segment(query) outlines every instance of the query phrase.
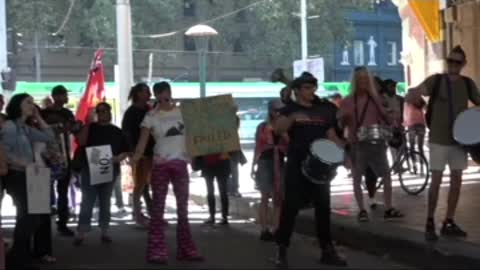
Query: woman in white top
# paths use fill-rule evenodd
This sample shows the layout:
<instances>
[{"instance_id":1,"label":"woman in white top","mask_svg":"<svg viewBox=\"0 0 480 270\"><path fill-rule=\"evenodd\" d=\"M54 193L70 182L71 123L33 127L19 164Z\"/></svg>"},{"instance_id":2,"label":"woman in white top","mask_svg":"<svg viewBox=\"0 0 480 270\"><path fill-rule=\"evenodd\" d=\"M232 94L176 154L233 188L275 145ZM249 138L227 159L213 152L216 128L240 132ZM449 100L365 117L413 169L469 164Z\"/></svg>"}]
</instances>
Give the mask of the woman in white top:
<instances>
[{"instance_id":1,"label":"woman in white top","mask_svg":"<svg viewBox=\"0 0 480 270\"><path fill-rule=\"evenodd\" d=\"M165 237L165 224L163 219L166 198L169 183L172 183L177 203L177 214L178 218L177 233L177 260L200 261L204 259L199 254L192 238L188 217L189 177L187 166L189 159L186 150L185 131L181 112L172 101L170 85L165 82L154 84L154 91L157 102L157 107L146 115L141 125L141 135L132 160L136 162L142 158L150 133L154 138L155 142L153 167L151 181L151 185L153 193L153 204L148 236L147 261L151 263L166 264L168 260L167 248Z\"/></svg>"}]
</instances>

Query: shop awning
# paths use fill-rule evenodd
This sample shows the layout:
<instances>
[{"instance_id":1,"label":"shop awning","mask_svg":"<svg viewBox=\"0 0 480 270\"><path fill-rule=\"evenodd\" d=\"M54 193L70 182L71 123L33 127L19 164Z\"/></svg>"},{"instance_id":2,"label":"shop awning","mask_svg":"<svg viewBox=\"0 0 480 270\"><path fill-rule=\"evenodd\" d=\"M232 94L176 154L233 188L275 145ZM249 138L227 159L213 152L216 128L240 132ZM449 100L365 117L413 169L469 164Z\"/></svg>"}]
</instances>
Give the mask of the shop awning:
<instances>
[{"instance_id":1,"label":"shop awning","mask_svg":"<svg viewBox=\"0 0 480 270\"><path fill-rule=\"evenodd\" d=\"M440 27L441 23L440 10L439 11L440 4L440 0L408 0L409 4L425 32L428 38L432 42L438 42L442 40L441 28Z\"/></svg>"}]
</instances>

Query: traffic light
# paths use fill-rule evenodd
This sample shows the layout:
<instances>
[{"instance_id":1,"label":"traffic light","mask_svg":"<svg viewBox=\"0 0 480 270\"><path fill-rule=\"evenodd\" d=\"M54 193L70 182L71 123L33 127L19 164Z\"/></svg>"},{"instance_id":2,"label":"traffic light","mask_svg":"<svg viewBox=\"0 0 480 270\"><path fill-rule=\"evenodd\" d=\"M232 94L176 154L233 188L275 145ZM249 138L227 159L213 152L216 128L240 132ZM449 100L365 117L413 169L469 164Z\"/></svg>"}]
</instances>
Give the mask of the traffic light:
<instances>
[{"instance_id":1,"label":"traffic light","mask_svg":"<svg viewBox=\"0 0 480 270\"><path fill-rule=\"evenodd\" d=\"M2 81L1 82L2 89L6 91L15 91L16 85L16 78L15 73L12 69L8 68L6 69L5 69L0 72Z\"/></svg>"},{"instance_id":2,"label":"traffic light","mask_svg":"<svg viewBox=\"0 0 480 270\"><path fill-rule=\"evenodd\" d=\"M13 36L13 42L14 50L15 54L16 54L22 51L24 46L23 39L23 34L18 32L15 32Z\"/></svg>"},{"instance_id":3,"label":"traffic light","mask_svg":"<svg viewBox=\"0 0 480 270\"><path fill-rule=\"evenodd\" d=\"M8 28L7 30L9 43L8 41L8 50L10 54L16 55L23 50L24 46L23 38L23 34L19 32L12 28Z\"/></svg>"}]
</instances>

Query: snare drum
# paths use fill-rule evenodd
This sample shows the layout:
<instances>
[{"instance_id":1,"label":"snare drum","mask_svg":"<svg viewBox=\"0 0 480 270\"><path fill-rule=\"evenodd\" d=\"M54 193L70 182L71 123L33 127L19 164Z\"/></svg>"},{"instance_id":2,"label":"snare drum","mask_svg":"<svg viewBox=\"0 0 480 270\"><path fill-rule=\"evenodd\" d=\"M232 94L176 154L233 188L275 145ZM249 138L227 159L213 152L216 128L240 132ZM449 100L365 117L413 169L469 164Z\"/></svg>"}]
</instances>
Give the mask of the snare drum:
<instances>
[{"instance_id":1,"label":"snare drum","mask_svg":"<svg viewBox=\"0 0 480 270\"><path fill-rule=\"evenodd\" d=\"M476 107L467 110L461 113L456 119L454 123L453 132L453 138L461 145L465 146L471 157L477 164L480 164L480 128L477 124L480 118L480 108Z\"/></svg>"},{"instance_id":2,"label":"snare drum","mask_svg":"<svg viewBox=\"0 0 480 270\"><path fill-rule=\"evenodd\" d=\"M357 137L359 142L370 142L374 143L377 142L383 142L391 140L393 136L392 129L386 126L376 124L366 127L360 127L357 132Z\"/></svg>"},{"instance_id":3,"label":"snare drum","mask_svg":"<svg viewBox=\"0 0 480 270\"><path fill-rule=\"evenodd\" d=\"M337 167L344 162L344 150L331 141L324 139L320 139L313 142L311 145L309 154L303 163L301 169L305 177L315 184L326 184L333 180L336 175Z\"/></svg>"}]
</instances>

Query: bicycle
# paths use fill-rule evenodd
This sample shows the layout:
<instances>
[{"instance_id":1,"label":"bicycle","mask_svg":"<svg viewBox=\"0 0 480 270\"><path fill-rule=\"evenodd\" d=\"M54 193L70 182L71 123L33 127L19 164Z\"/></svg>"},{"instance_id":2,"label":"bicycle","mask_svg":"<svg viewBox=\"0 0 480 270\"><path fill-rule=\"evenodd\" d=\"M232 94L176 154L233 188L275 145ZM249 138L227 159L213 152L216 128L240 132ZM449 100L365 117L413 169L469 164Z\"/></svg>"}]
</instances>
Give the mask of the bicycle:
<instances>
[{"instance_id":1,"label":"bicycle","mask_svg":"<svg viewBox=\"0 0 480 270\"><path fill-rule=\"evenodd\" d=\"M397 174L402 189L409 195L417 195L424 191L428 184L430 176L429 164L427 158L421 153L415 150L410 150L407 143L406 136L411 130L402 131L403 141L401 145L398 149L392 165L389 170L393 181L393 176ZM376 187L377 190L381 188L383 184L383 178L380 182L379 180ZM405 179L410 176L414 176L414 179L409 180ZM406 173L408 173L407 177L404 177ZM416 177L421 176L420 180Z\"/></svg>"}]
</instances>

